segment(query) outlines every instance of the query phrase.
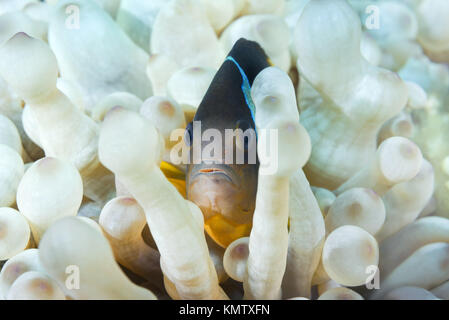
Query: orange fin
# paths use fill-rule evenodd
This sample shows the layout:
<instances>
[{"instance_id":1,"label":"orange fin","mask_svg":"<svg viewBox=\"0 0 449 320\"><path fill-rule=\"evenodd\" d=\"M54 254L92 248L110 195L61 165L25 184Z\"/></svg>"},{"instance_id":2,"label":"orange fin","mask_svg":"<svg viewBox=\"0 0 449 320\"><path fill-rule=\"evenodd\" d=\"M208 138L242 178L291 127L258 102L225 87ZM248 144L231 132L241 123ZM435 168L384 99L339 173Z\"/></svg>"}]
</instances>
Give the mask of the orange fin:
<instances>
[{"instance_id":1,"label":"orange fin","mask_svg":"<svg viewBox=\"0 0 449 320\"><path fill-rule=\"evenodd\" d=\"M167 162L163 161L162 160L160 167L161 170L170 183L172 183L184 198L186 197L186 189L185 176L185 172L181 170L175 166Z\"/></svg>"}]
</instances>

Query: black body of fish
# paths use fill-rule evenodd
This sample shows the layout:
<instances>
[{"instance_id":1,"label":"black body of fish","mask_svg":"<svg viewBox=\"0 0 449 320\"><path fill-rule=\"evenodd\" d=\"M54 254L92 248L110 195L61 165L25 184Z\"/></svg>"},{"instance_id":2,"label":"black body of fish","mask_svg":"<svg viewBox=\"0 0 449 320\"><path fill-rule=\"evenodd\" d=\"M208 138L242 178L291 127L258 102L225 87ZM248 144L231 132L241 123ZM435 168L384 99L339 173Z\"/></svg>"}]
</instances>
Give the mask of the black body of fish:
<instances>
[{"instance_id":1,"label":"black body of fish","mask_svg":"<svg viewBox=\"0 0 449 320\"><path fill-rule=\"evenodd\" d=\"M250 106L252 102L249 88L258 74L264 69L270 66L267 56L258 43L241 38L237 41L213 79L193 119L201 124L201 136L195 134L192 123L189 124L186 130L186 139L192 147L195 143L200 143L202 151L211 141L202 141L201 137L205 130L213 128L221 132L223 153L219 160L212 163L202 160L201 163L193 163L193 147L189 150L191 163L187 167L186 182L187 198L197 204L202 210L206 220L219 213L233 224L246 223L251 222L255 204L259 163L257 159L256 143L243 138L243 145L238 143L236 138L231 145L225 143L226 129L255 130L254 115L255 109L252 113ZM236 153L243 150L245 154L244 163L237 164ZM233 151L233 163L225 163L225 155ZM256 161L251 162L250 152L255 152Z\"/></svg>"}]
</instances>

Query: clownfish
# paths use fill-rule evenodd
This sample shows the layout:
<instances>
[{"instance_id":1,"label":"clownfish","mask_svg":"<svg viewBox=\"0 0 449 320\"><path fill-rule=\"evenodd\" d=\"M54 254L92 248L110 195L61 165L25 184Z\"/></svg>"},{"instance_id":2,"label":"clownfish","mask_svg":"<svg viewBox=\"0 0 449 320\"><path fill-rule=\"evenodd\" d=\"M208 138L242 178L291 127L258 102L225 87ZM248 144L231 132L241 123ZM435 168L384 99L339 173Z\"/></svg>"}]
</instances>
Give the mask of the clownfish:
<instances>
[{"instance_id":1,"label":"clownfish","mask_svg":"<svg viewBox=\"0 0 449 320\"><path fill-rule=\"evenodd\" d=\"M251 97L251 86L256 76L264 69L271 65L267 56L259 44L242 38L236 42L230 52L213 79L191 123L187 126L184 139L189 149L190 162L187 166L186 177L186 198L198 205L204 215L205 229L209 236L218 244L223 247L227 247L231 242L241 237L248 236L251 230L257 189L259 162L257 158L256 146L257 134L255 124L255 107ZM208 131L214 133L219 133L222 138L220 142L210 139L204 139L204 134ZM216 148L209 153L211 142L221 144L221 154L215 154ZM226 139L231 131L234 135L231 140ZM195 146L197 146L196 156L200 155L195 163Z\"/></svg>"}]
</instances>

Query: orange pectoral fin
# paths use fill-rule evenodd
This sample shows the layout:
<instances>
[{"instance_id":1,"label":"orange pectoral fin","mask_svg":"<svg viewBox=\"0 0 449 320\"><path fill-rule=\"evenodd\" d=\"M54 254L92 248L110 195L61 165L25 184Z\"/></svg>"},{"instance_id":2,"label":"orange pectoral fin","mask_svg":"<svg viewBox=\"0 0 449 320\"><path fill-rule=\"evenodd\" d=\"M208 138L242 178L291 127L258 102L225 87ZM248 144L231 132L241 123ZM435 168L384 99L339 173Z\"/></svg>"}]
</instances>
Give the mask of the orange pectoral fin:
<instances>
[{"instance_id":1,"label":"orange pectoral fin","mask_svg":"<svg viewBox=\"0 0 449 320\"><path fill-rule=\"evenodd\" d=\"M184 172L168 162L162 161L160 167L161 170L170 183L172 183L184 198L186 197L186 191L185 174Z\"/></svg>"}]
</instances>

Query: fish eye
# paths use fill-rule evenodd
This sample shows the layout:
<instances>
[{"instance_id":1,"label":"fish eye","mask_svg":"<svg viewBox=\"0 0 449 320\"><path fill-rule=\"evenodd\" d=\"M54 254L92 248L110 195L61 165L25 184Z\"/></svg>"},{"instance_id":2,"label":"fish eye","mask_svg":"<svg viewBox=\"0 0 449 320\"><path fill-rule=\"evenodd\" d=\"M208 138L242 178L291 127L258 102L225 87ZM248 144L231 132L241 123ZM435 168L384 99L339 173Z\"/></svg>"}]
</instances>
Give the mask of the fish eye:
<instances>
[{"instance_id":1,"label":"fish eye","mask_svg":"<svg viewBox=\"0 0 449 320\"><path fill-rule=\"evenodd\" d=\"M190 122L187 126L185 131L184 138L185 143L189 148L192 145L193 141L193 122Z\"/></svg>"},{"instance_id":2,"label":"fish eye","mask_svg":"<svg viewBox=\"0 0 449 320\"><path fill-rule=\"evenodd\" d=\"M249 148L254 141L253 140L255 137L255 132L252 126L248 121L244 120L239 120L236 125L236 129L240 129L242 131L238 131L237 135L236 136L236 143L237 147L246 151L248 151ZM248 131L246 130L251 129Z\"/></svg>"}]
</instances>

